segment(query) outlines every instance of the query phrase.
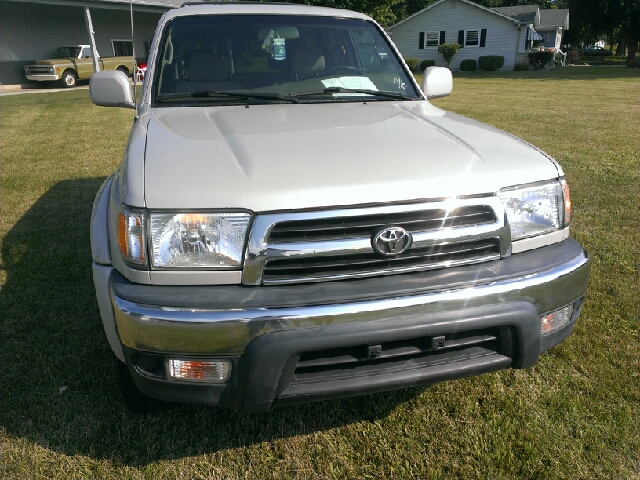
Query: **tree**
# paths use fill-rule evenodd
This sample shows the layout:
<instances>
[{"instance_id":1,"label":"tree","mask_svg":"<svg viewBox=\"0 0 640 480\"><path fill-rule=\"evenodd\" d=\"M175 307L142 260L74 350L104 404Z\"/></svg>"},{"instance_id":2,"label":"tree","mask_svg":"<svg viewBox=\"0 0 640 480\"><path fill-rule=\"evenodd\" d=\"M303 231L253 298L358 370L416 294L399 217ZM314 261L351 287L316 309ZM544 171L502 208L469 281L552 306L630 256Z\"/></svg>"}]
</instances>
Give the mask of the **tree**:
<instances>
[{"instance_id":1,"label":"tree","mask_svg":"<svg viewBox=\"0 0 640 480\"><path fill-rule=\"evenodd\" d=\"M461 45L457 43L444 43L438 46L438 53L443 56L445 67L449 67L450 62L455 56L459 48L461 48Z\"/></svg>"},{"instance_id":2,"label":"tree","mask_svg":"<svg viewBox=\"0 0 640 480\"><path fill-rule=\"evenodd\" d=\"M402 8L397 8L402 4L404 0L289 0L293 3L321 6L346 9L364 13L370 16L384 27L391 25L400 20L396 14L397 11L401 12ZM277 2L282 0L273 0Z\"/></svg>"},{"instance_id":3,"label":"tree","mask_svg":"<svg viewBox=\"0 0 640 480\"><path fill-rule=\"evenodd\" d=\"M569 0L569 6L571 13L571 23L572 37L593 40L603 37L622 39L628 50L627 65L637 66L636 55L640 38L640 0Z\"/></svg>"}]
</instances>

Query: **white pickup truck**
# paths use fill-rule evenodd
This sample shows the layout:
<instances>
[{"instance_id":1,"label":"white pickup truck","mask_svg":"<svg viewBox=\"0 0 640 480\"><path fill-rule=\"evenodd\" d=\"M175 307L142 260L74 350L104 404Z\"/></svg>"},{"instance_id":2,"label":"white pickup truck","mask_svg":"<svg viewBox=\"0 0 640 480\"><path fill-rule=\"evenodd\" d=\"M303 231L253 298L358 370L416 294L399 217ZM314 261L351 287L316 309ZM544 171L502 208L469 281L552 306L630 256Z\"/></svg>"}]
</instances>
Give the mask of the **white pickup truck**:
<instances>
[{"instance_id":1,"label":"white pickup truck","mask_svg":"<svg viewBox=\"0 0 640 480\"><path fill-rule=\"evenodd\" d=\"M120 168L106 180L95 201L91 226L94 282L106 336L114 353L125 403L138 412L171 402L219 405L247 412L268 412L272 407L414 386L512 368L526 368L573 331L586 292L590 266L587 254L569 235L570 209L569 189L559 164L540 150L503 131L433 106L428 99L451 94L451 71L430 66L420 89L389 37L371 18L356 12L298 5L232 3L182 7L168 12L161 19L153 43L139 103L135 104L129 83L122 72L100 72L91 78L90 94L97 105L138 108Z\"/></svg>"}]
</instances>

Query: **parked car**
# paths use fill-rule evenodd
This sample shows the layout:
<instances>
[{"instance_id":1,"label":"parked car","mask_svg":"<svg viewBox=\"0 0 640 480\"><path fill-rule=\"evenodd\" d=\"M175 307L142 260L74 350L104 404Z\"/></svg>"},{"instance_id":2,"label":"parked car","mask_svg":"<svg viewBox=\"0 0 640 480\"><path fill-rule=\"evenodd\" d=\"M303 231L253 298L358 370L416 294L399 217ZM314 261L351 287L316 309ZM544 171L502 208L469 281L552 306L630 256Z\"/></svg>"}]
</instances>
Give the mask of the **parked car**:
<instances>
[{"instance_id":1,"label":"parked car","mask_svg":"<svg viewBox=\"0 0 640 480\"><path fill-rule=\"evenodd\" d=\"M183 6L164 14L154 39L139 105L135 105L129 82L121 72L99 72L91 78L90 93L96 105L138 108L121 164L97 193L91 223L93 275L106 337L113 351L126 404L137 412L156 407L156 400L224 406L247 412L268 412L272 407L426 384L535 364L541 354L565 339L574 328L586 291L591 262L579 243L569 237L570 197L563 170L555 160L526 142L486 124L437 108L428 100L451 94L453 77L447 68L428 67L421 90L384 30L365 14L303 5L226 3Z\"/></svg>"},{"instance_id":2,"label":"parked car","mask_svg":"<svg viewBox=\"0 0 640 480\"><path fill-rule=\"evenodd\" d=\"M90 45L74 45L76 46L62 47L58 48L51 59L39 60L34 64L23 66L27 80L43 82L59 82L63 87L70 88L76 86L78 80L89 79L94 72L94 67ZM100 70L118 70L127 75L137 70L133 57L123 56L116 56L112 57L99 57Z\"/></svg>"},{"instance_id":3,"label":"parked car","mask_svg":"<svg viewBox=\"0 0 640 480\"><path fill-rule=\"evenodd\" d=\"M580 50L580 53L585 56L611 56L612 52L611 51L600 46L592 46L585 49Z\"/></svg>"}]
</instances>

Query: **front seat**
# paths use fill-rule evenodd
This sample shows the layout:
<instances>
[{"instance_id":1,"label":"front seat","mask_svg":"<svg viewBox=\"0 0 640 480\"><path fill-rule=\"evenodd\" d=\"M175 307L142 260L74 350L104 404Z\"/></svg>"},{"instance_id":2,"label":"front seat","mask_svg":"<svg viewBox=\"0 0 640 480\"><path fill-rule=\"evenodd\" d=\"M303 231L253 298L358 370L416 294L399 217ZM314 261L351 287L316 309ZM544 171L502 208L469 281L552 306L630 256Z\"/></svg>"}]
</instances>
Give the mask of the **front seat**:
<instances>
[{"instance_id":1,"label":"front seat","mask_svg":"<svg viewBox=\"0 0 640 480\"><path fill-rule=\"evenodd\" d=\"M302 44L292 52L291 61L291 73L295 80L302 80L317 76L325 70L325 58L321 49L313 44Z\"/></svg>"}]
</instances>

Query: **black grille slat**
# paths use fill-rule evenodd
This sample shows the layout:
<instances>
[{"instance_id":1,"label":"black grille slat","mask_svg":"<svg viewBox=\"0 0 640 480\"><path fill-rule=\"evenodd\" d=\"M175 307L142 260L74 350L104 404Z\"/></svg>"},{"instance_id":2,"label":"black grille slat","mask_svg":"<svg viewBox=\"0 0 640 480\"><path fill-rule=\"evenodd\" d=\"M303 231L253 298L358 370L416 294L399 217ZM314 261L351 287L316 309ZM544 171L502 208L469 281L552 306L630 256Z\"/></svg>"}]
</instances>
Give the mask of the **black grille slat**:
<instances>
[{"instance_id":1,"label":"black grille slat","mask_svg":"<svg viewBox=\"0 0 640 480\"><path fill-rule=\"evenodd\" d=\"M433 266L438 266L447 261L455 262L462 261L471 263L475 260L484 259L489 256L499 258L499 242L493 239L412 250L396 257L381 257L374 253L354 255L296 258L269 260L265 266L263 273L263 280L268 283L270 281L284 281L288 279L319 278L340 275L360 275L372 272L402 268L422 268L427 269Z\"/></svg>"},{"instance_id":2,"label":"black grille slat","mask_svg":"<svg viewBox=\"0 0 640 480\"><path fill-rule=\"evenodd\" d=\"M36 67L28 67L26 71L27 74L46 74L51 73L50 71L50 67L48 66L38 66Z\"/></svg>"},{"instance_id":3,"label":"black grille slat","mask_svg":"<svg viewBox=\"0 0 640 480\"><path fill-rule=\"evenodd\" d=\"M494 222L495 218L493 211L490 207L481 206L459 207L451 213L441 209L412 212L360 216L352 217L336 217L320 219L282 222L273 227L269 235L269 243L307 241L314 239L333 239L342 238L346 236L353 237L370 235L372 231L390 225L401 226L410 232L414 232L445 228L486 224Z\"/></svg>"},{"instance_id":4,"label":"black grille slat","mask_svg":"<svg viewBox=\"0 0 640 480\"><path fill-rule=\"evenodd\" d=\"M445 339L442 347L434 349L430 337L424 337L385 343L380 344L380 354L372 358L368 356L367 345L357 345L320 351L304 352L298 359L293 377L322 372L328 372L335 369L339 370L357 364L384 363L404 357L415 358L432 355L438 355L446 351L460 351L481 346L497 352L499 348L499 332L495 329L487 329L483 330L467 331L443 335Z\"/></svg>"},{"instance_id":5,"label":"black grille slat","mask_svg":"<svg viewBox=\"0 0 640 480\"><path fill-rule=\"evenodd\" d=\"M385 258L373 253L367 254L343 256L332 256L300 258L271 260L267 263L269 270L276 270L286 268L321 266L326 267L348 265L359 265L371 263L408 261L428 257L440 257L448 255L456 254L460 255L476 251L493 250L495 247L495 241L481 242L470 244L458 244L417 249L411 249L400 256Z\"/></svg>"}]
</instances>

